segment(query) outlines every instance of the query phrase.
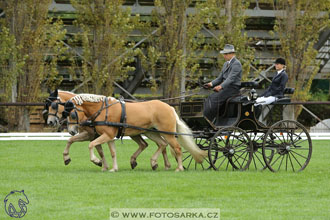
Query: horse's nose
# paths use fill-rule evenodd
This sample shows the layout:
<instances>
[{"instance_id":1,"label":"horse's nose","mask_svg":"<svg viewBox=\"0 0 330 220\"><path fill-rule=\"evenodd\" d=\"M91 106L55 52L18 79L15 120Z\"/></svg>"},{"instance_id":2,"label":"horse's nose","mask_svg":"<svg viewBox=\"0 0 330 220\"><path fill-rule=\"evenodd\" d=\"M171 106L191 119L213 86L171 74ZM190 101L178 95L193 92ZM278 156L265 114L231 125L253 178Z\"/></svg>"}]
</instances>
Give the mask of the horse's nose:
<instances>
[{"instance_id":1,"label":"horse's nose","mask_svg":"<svg viewBox=\"0 0 330 220\"><path fill-rule=\"evenodd\" d=\"M53 126L54 125L53 121L48 121L48 125Z\"/></svg>"},{"instance_id":2,"label":"horse's nose","mask_svg":"<svg viewBox=\"0 0 330 220\"><path fill-rule=\"evenodd\" d=\"M73 131L69 131L69 134L73 136L77 133Z\"/></svg>"}]
</instances>

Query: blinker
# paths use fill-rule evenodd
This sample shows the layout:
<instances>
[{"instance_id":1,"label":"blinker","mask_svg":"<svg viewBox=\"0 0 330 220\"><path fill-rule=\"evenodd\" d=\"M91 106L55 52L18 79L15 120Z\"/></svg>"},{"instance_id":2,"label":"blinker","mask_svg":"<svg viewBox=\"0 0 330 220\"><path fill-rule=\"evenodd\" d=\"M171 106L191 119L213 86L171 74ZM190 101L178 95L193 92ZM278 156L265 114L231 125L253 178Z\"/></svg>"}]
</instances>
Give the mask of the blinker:
<instances>
[{"instance_id":1,"label":"blinker","mask_svg":"<svg viewBox=\"0 0 330 220\"><path fill-rule=\"evenodd\" d=\"M58 103L54 102L51 103L51 108L54 110L58 110Z\"/></svg>"},{"instance_id":2,"label":"blinker","mask_svg":"<svg viewBox=\"0 0 330 220\"><path fill-rule=\"evenodd\" d=\"M70 113L70 117L74 120L77 120L78 116L76 111L74 111Z\"/></svg>"}]
</instances>

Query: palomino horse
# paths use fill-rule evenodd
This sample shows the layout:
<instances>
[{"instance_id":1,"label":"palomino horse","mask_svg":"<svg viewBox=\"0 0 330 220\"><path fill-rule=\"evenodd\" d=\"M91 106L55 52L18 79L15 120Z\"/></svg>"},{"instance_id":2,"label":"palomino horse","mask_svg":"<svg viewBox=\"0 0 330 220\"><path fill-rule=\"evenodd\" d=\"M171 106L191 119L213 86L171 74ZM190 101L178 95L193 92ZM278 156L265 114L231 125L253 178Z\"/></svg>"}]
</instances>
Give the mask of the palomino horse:
<instances>
[{"instance_id":1,"label":"palomino horse","mask_svg":"<svg viewBox=\"0 0 330 220\"><path fill-rule=\"evenodd\" d=\"M67 101L77 95L70 92L65 91L61 91L55 90L54 92L50 93L50 95L46 102L46 108L48 112L47 124L49 125L56 126L59 122L62 117L62 113L64 109L63 105L59 105L59 103L63 103ZM71 137L68 141L63 153L63 157L65 165L68 165L71 161L69 154L69 150L71 145L75 142L90 141L94 140L97 136L94 128L87 126L79 126L79 134ZM165 140L155 133L149 132L143 133L150 139L154 141L158 145L158 149L151 159L151 167L155 170L158 166L157 161L160 151L162 152L164 160L166 170L170 168L170 164L167 156L165 148L167 144ZM136 160L138 156L148 145L143 139L140 135L132 136L131 137L139 146L138 150L132 155L130 161L133 170L137 165ZM107 170L109 167L104 155L101 145L97 145L96 148L102 160L95 165L102 166L103 161L103 170ZM114 140L108 143L111 154L115 154L115 147ZM117 163L113 160L113 168L109 171L117 171L118 169ZM87 120L84 118L84 114L78 117L82 120ZM73 134L77 134L77 130Z\"/></svg>"},{"instance_id":2,"label":"palomino horse","mask_svg":"<svg viewBox=\"0 0 330 220\"><path fill-rule=\"evenodd\" d=\"M154 170L158 167L157 160L161 151L163 154L165 165L166 170L170 168L170 165L167 156L165 146L166 148L167 142L157 133L152 132L144 133L148 138L155 142L158 146L157 150L150 160L152 169ZM88 120L84 112L80 111L75 111L70 113L67 118L68 126L68 132L72 135L76 135L79 131L81 127L86 128L90 128L86 126L81 126L80 124ZM137 156L149 145L142 139L141 135L131 136L131 137L135 142L139 144L139 148L131 157L131 165L133 169L137 165L136 160ZM111 154L113 163L113 167L115 167L118 171L118 166L116 158L116 150L113 143L109 147ZM91 141L95 139L94 137Z\"/></svg>"},{"instance_id":3,"label":"palomino horse","mask_svg":"<svg viewBox=\"0 0 330 220\"><path fill-rule=\"evenodd\" d=\"M175 111L175 109L167 104L158 100L154 100L152 101L130 103L126 103L126 122L130 127L125 128L125 135L134 136L145 132L145 130L136 129L138 127L144 129L158 129L160 134L172 148L172 152L176 158L178 165L175 171L183 171L181 146L180 148L179 141L182 146L191 153L192 157L199 163L201 163L208 153L199 149L191 135L192 132L179 117ZM118 132L119 128L115 126L106 126L106 122L120 123L120 120L122 112L122 107L118 100L102 96L87 94L82 94L75 96L65 104L65 112L69 115L71 111L75 109L84 113L88 118L93 120L93 122L105 122L104 124L99 124L94 127L101 136L89 143L90 156L90 160L95 163L99 163L99 159L94 154L93 148L98 145L114 140L114 139ZM183 133L187 135L178 135L178 141L175 137L174 132Z\"/></svg>"}]
</instances>

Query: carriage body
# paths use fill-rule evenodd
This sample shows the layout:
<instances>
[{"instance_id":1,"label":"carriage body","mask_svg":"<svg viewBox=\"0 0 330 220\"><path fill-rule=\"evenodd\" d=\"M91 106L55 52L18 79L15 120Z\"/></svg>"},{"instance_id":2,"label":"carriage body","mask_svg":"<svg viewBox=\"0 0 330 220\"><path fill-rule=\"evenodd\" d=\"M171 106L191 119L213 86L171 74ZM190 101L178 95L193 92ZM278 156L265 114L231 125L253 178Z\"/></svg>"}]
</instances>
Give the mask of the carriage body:
<instances>
[{"instance_id":1,"label":"carriage body","mask_svg":"<svg viewBox=\"0 0 330 220\"><path fill-rule=\"evenodd\" d=\"M228 99L223 109L218 109L218 114L215 120L211 122L203 116L203 100L182 102L180 105L180 111L181 117L192 130L197 144L202 150L208 150L209 159L200 166L194 163L189 159L189 155L185 155L184 159L186 168L192 167L202 169L213 168L217 170L225 169L242 170L250 169L263 170L267 168L274 172L282 170L302 171L307 165L311 157L312 149L312 143L306 128L296 121L290 120L285 120L269 121L263 120L262 113L266 112L271 116L274 105L282 109L291 104L291 100L287 95L293 94L294 89L286 87L285 92L286 96L279 99L270 106L263 106L264 109L254 106L253 102L249 101L246 95L241 95L234 97ZM258 85L254 83L248 82L241 85L249 91Z\"/></svg>"}]
</instances>

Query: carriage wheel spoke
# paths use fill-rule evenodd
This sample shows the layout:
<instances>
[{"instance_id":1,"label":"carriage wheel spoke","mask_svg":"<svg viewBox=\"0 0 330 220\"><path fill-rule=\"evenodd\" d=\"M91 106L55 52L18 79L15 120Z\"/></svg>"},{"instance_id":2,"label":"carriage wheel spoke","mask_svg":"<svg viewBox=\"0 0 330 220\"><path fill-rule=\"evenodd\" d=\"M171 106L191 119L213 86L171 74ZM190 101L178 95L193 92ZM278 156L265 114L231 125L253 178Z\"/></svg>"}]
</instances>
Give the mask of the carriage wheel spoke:
<instances>
[{"instance_id":1,"label":"carriage wheel spoke","mask_svg":"<svg viewBox=\"0 0 330 220\"><path fill-rule=\"evenodd\" d=\"M233 165L232 163L233 169L235 165L236 167L235 162L239 165L240 168L243 166L239 163L238 158L234 157L236 156L234 154L232 158L236 159L234 160L236 161L232 161L233 163Z\"/></svg>"},{"instance_id":2,"label":"carriage wheel spoke","mask_svg":"<svg viewBox=\"0 0 330 220\"><path fill-rule=\"evenodd\" d=\"M228 170L229 160L227 160L226 170Z\"/></svg>"},{"instance_id":3,"label":"carriage wheel spoke","mask_svg":"<svg viewBox=\"0 0 330 220\"><path fill-rule=\"evenodd\" d=\"M301 157L305 159L309 159L308 158L294 151L291 151L291 153L294 153Z\"/></svg>"},{"instance_id":4,"label":"carriage wheel spoke","mask_svg":"<svg viewBox=\"0 0 330 220\"><path fill-rule=\"evenodd\" d=\"M189 155L188 155L181 161L183 162L187 159L191 157L190 153Z\"/></svg>"},{"instance_id":5,"label":"carriage wheel spoke","mask_svg":"<svg viewBox=\"0 0 330 220\"><path fill-rule=\"evenodd\" d=\"M288 158L287 154L286 156L286 169L285 170L287 171Z\"/></svg>"},{"instance_id":6,"label":"carriage wheel spoke","mask_svg":"<svg viewBox=\"0 0 330 220\"><path fill-rule=\"evenodd\" d=\"M302 143L307 141L307 139L303 140L298 141L300 142L293 142L293 143L295 146Z\"/></svg>"},{"instance_id":7,"label":"carriage wheel spoke","mask_svg":"<svg viewBox=\"0 0 330 220\"><path fill-rule=\"evenodd\" d=\"M289 156L290 163L294 172L295 172L294 166L291 159L290 154L287 154L288 158Z\"/></svg>"},{"instance_id":8,"label":"carriage wheel spoke","mask_svg":"<svg viewBox=\"0 0 330 220\"><path fill-rule=\"evenodd\" d=\"M274 132L273 133L276 137L277 135L278 140L282 142L281 138ZM285 140L284 139L284 141L285 141Z\"/></svg>"},{"instance_id":9,"label":"carriage wheel spoke","mask_svg":"<svg viewBox=\"0 0 330 220\"><path fill-rule=\"evenodd\" d=\"M284 155L281 160L278 168L277 171L279 171L281 167L284 157Z\"/></svg>"},{"instance_id":10,"label":"carriage wheel spoke","mask_svg":"<svg viewBox=\"0 0 330 220\"><path fill-rule=\"evenodd\" d=\"M189 162L188 167L189 168L193 159L192 156Z\"/></svg>"},{"instance_id":11,"label":"carriage wheel spoke","mask_svg":"<svg viewBox=\"0 0 330 220\"><path fill-rule=\"evenodd\" d=\"M281 156L282 155L279 155L276 160L275 159L271 165L272 167L274 165Z\"/></svg>"},{"instance_id":12,"label":"carriage wheel spoke","mask_svg":"<svg viewBox=\"0 0 330 220\"><path fill-rule=\"evenodd\" d=\"M298 141L301 135L304 131L301 131L299 135L296 135L296 139L292 141L295 142L298 138Z\"/></svg>"},{"instance_id":13,"label":"carriage wheel spoke","mask_svg":"<svg viewBox=\"0 0 330 220\"><path fill-rule=\"evenodd\" d=\"M223 158L222 162L220 164L217 168L218 170L220 168L226 159L226 158L227 157Z\"/></svg>"},{"instance_id":14,"label":"carriage wheel spoke","mask_svg":"<svg viewBox=\"0 0 330 220\"><path fill-rule=\"evenodd\" d=\"M299 165L301 168L302 166L298 160L294 155L294 153L293 155L291 151L290 153L291 155Z\"/></svg>"},{"instance_id":15,"label":"carriage wheel spoke","mask_svg":"<svg viewBox=\"0 0 330 220\"><path fill-rule=\"evenodd\" d=\"M256 154L254 154L255 156L262 165L264 161L260 159L258 155ZM258 150L257 152L261 154Z\"/></svg>"}]
</instances>

